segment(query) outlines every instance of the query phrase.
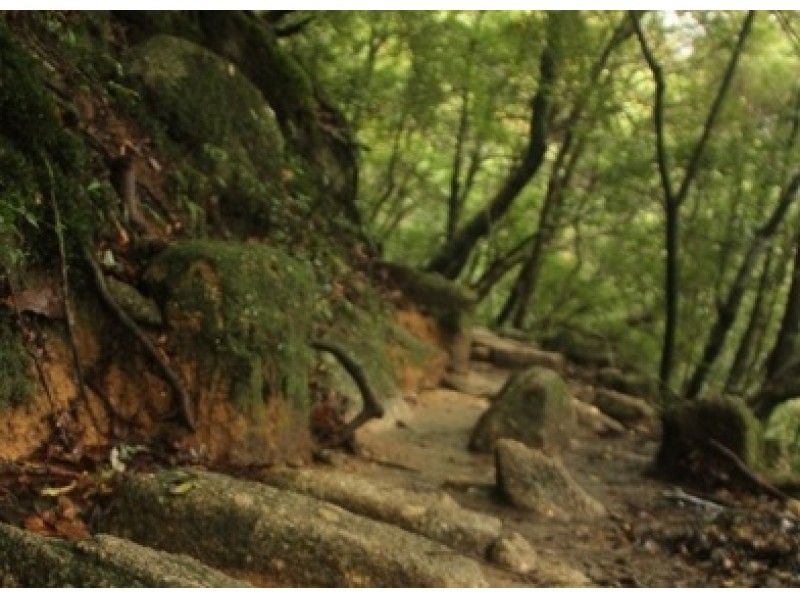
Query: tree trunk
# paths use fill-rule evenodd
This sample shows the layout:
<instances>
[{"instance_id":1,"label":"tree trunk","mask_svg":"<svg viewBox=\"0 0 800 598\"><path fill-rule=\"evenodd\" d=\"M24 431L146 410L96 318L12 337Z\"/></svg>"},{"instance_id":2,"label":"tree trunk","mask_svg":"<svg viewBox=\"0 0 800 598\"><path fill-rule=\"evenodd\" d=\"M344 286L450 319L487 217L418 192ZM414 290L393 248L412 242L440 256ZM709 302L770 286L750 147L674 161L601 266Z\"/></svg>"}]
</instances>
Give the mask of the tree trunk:
<instances>
[{"instance_id":1,"label":"tree trunk","mask_svg":"<svg viewBox=\"0 0 800 598\"><path fill-rule=\"evenodd\" d=\"M760 255L768 246L769 241L773 237L795 198L800 184L800 173L797 173L784 189L778 203L768 221L758 230L740 265L733 282L723 303L719 308L717 318L709 336L701 359L687 385L684 395L688 398L695 398L701 390L707 376L723 347L726 337L735 321L744 295L747 289L747 283Z\"/></svg>"},{"instance_id":2,"label":"tree trunk","mask_svg":"<svg viewBox=\"0 0 800 598\"><path fill-rule=\"evenodd\" d=\"M640 44L643 55L652 74L656 88L653 110L653 118L656 137L656 157L663 195L663 203L665 215L665 240L666 250L664 296L665 310L665 322L659 376L662 392L667 396L673 368L678 315L679 291L679 228L680 208L687 196L699 169L701 160L729 88L746 40L751 30L755 12L749 11L744 20L720 85L705 120L702 132L687 162L683 178L677 192L673 190L664 131L664 100L666 85L662 68L655 58L642 31L638 14L630 12L630 19Z\"/></svg>"},{"instance_id":3,"label":"tree trunk","mask_svg":"<svg viewBox=\"0 0 800 598\"><path fill-rule=\"evenodd\" d=\"M501 218L511 206L514 200L538 171L545 157L552 104L552 91L556 78L556 65L555 46L558 33L557 19L552 14L548 16L547 38L540 59L540 76L537 91L533 99L529 128L529 141L525 152L519 164L511 171L503 184L485 209L479 212L444 245L429 263L427 269L451 279L458 278L477 242L488 233L492 224Z\"/></svg>"},{"instance_id":4,"label":"tree trunk","mask_svg":"<svg viewBox=\"0 0 800 598\"><path fill-rule=\"evenodd\" d=\"M766 417L774 407L786 398L800 394L800 384L788 382L794 368L797 363L796 352L800 335L800 236L796 245L791 283L780 328L774 344L766 363L766 372L765 379L755 401L755 413L761 417Z\"/></svg>"},{"instance_id":5,"label":"tree trunk","mask_svg":"<svg viewBox=\"0 0 800 598\"><path fill-rule=\"evenodd\" d=\"M774 251L770 249L766 255L755 298L746 328L741 338L725 383L723 394L736 394L740 393L746 377L748 365L753 362L753 350L757 334L764 325L763 318L763 306L772 273L771 268Z\"/></svg>"}]
</instances>

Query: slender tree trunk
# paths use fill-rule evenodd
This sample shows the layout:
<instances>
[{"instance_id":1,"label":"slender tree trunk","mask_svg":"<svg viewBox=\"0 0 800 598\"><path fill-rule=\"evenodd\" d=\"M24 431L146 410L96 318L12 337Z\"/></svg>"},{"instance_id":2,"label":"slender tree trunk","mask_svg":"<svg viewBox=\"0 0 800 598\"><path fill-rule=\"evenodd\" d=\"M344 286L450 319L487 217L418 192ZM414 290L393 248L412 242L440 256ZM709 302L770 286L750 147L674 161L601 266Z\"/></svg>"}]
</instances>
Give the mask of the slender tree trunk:
<instances>
[{"instance_id":1,"label":"slender tree trunk","mask_svg":"<svg viewBox=\"0 0 800 598\"><path fill-rule=\"evenodd\" d=\"M788 380L797 362L796 352L800 335L800 235L796 244L791 283L780 328L774 344L766 363L766 372L765 379L755 401L755 413L764 419L781 402L787 398L800 395L800 384Z\"/></svg>"},{"instance_id":2,"label":"slender tree trunk","mask_svg":"<svg viewBox=\"0 0 800 598\"><path fill-rule=\"evenodd\" d=\"M784 189L778 203L768 221L758 230L739 267L733 282L723 303L719 308L717 318L705 346L702 357L688 383L684 393L687 398L695 398L699 393L711 368L721 352L726 338L735 321L752 272L761 254L766 248L782 222L797 194L800 183L800 173L797 173Z\"/></svg>"},{"instance_id":3,"label":"slender tree trunk","mask_svg":"<svg viewBox=\"0 0 800 598\"><path fill-rule=\"evenodd\" d=\"M740 340L724 386L723 394L736 394L740 392L747 373L748 364L752 362L752 353L757 335L764 324L763 315L764 302L772 274L771 269L774 251L771 246L765 257L762 271L747 326Z\"/></svg>"},{"instance_id":4,"label":"slender tree trunk","mask_svg":"<svg viewBox=\"0 0 800 598\"><path fill-rule=\"evenodd\" d=\"M470 287L479 299L477 300L482 300L489 292L507 273L524 260L525 256L524 249L529 246L535 235L530 235L518 243L509 251L505 254L493 260L481 275L479 279Z\"/></svg>"},{"instance_id":5,"label":"slender tree trunk","mask_svg":"<svg viewBox=\"0 0 800 598\"><path fill-rule=\"evenodd\" d=\"M461 106L451 173L450 184L450 192L448 198L448 207L446 227L446 239L449 243L454 239L460 218L462 205L462 196L461 181L464 146L469 126L469 89L465 83L461 96Z\"/></svg>"},{"instance_id":6,"label":"slender tree trunk","mask_svg":"<svg viewBox=\"0 0 800 598\"><path fill-rule=\"evenodd\" d=\"M562 163L571 144L572 133L561 148L565 151L557 156L554 166L554 173L549 182L539 221L530 253L521 270L504 308L498 317L498 324L503 324L510 315L514 327L519 329L523 328L525 318L534 294L545 253L555 234L557 226L556 221L562 206L565 191L570 185L575 169L584 149L585 137L582 137L571 154L568 163L562 168Z\"/></svg>"},{"instance_id":7,"label":"slender tree trunk","mask_svg":"<svg viewBox=\"0 0 800 598\"><path fill-rule=\"evenodd\" d=\"M558 19L551 14L548 18L547 38L540 59L540 74L537 92L532 101L528 145L520 162L510 173L501 187L486 207L474 216L467 224L457 231L452 239L443 246L430 262L427 269L453 279L459 276L473 249L480 239L489 233L491 226L506 213L517 196L538 171L544 159L547 147L548 130L552 105L552 91L556 78L556 47L558 32Z\"/></svg>"},{"instance_id":8,"label":"slender tree trunk","mask_svg":"<svg viewBox=\"0 0 800 598\"><path fill-rule=\"evenodd\" d=\"M662 68L655 58L642 31L638 13L629 13L644 57L652 74L656 89L653 110L653 118L656 136L656 157L663 195L663 204L665 216L665 245L666 249L664 290L665 320L661 359L659 369L659 378L663 394L667 396L674 364L679 301L679 257L680 207L685 200L700 166L701 160L729 88L746 40L751 30L755 12L750 10L745 18L718 90L705 121L702 132L687 162L683 178L677 192L673 190L667 151L665 145L664 122L664 100L666 85Z\"/></svg>"}]
</instances>

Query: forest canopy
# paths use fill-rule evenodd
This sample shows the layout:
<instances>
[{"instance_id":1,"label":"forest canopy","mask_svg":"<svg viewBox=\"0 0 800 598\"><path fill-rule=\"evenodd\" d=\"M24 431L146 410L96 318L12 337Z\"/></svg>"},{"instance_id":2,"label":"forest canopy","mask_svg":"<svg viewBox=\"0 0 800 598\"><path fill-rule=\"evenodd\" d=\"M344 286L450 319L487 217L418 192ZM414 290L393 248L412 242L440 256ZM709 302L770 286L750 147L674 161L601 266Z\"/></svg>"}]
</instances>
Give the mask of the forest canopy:
<instances>
[{"instance_id":1,"label":"forest canopy","mask_svg":"<svg viewBox=\"0 0 800 598\"><path fill-rule=\"evenodd\" d=\"M800 23L791 12L552 12L332 12L316 14L289 43L342 108L357 137L360 158L359 211L365 227L386 258L443 274L472 289L480 297L479 318L546 337L566 329L613 346L621 362L661 379L668 394L729 393L746 395L785 376L797 323L791 309L798 227L798 150Z\"/></svg>"}]
</instances>

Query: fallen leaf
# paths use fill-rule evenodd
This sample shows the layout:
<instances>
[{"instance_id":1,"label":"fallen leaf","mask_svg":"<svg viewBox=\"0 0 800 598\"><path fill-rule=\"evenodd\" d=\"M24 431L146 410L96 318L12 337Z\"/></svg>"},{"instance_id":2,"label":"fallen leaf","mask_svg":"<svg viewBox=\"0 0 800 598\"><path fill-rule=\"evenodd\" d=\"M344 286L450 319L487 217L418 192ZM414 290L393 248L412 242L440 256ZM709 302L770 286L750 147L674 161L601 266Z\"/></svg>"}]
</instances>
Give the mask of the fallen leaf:
<instances>
[{"instance_id":1,"label":"fallen leaf","mask_svg":"<svg viewBox=\"0 0 800 598\"><path fill-rule=\"evenodd\" d=\"M40 495L47 497L55 497L63 495L68 493L75 489L77 485L77 481L73 480L70 484L60 487L45 487L40 490Z\"/></svg>"},{"instance_id":2,"label":"fallen leaf","mask_svg":"<svg viewBox=\"0 0 800 598\"><path fill-rule=\"evenodd\" d=\"M194 480L186 480L170 487L169 492L172 495L183 495L194 489L197 485Z\"/></svg>"}]
</instances>

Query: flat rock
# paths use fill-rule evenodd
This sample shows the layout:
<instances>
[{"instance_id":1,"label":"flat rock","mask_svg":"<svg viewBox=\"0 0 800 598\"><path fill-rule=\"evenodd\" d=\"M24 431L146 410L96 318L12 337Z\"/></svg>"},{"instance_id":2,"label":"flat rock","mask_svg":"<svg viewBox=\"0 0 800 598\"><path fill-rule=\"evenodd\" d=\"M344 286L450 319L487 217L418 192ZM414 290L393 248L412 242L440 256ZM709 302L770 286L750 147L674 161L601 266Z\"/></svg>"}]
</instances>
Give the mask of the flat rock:
<instances>
[{"instance_id":1,"label":"flat rock","mask_svg":"<svg viewBox=\"0 0 800 598\"><path fill-rule=\"evenodd\" d=\"M476 371L472 369L465 373L461 373L453 371L446 373L442 380L442 386L467 394L490 399L499 393L505 384L508 378L508 373L501 371Z\"/></svg>"},{"instance_id":2,"label":"flat rock","mask_svg":"<svg viewBox=\"0 0 800 598\"><path fill-rule=\"evenodd\" d=\"M176 472L165 471L154 474L127 475L121 480L110 526L116 533L157 548L187 552L206 563L265 576L278 586L376 587L484 587L486 582L478 562L456 553L442 544L387 524L369 519L312 497L258 483L200 471L176 478Z\"/></svg>"},{"instance_id":3,"label":"flat rock","mask_svg":"<svg viewBox=\"0 0 800 598\"><path fill-rule=\"evenodd\" d=\"M35 587L187 587L191 588L212 587L248 587L248 585L211 568L188 556L157 551L120 538L100 534L89 540L76 542L47 538L0 522L0 586Z\"/></svg>"},{"instance_id":4,"label":"flat rock","mask_svg":"<svg viewBox=\"0 0 800 598\"><path fill-rule=\"evenodd\" d=\"M542 451L530 448L519 442L508 439L499 439L496 444L495 452L497 483L500 492L516 507L532 511L542 516L566 519L602 516L606 511L602 504L587 494L573 479L569 473L557 459L545 455Z\"/></svg>"},{"instance_id":5,"label":"flat rock","mask_svg":"<svg viewBox=\"0 0 800 598\"><path fill-rule=\"evenodd\" d=\"M596 391L593 402L595 406L609 416L627 425L642 424L649 428L653 427L657 419L656 410L648 403L642 399L611 390L601 388Z\"/></svg>"},{"instance_id":6,"label":"flat rock","mask_svg":"<svg viewBox=\"0 0 800 598\"><path fill-rule=\"evenodd\" d=\"M625 426L618 421L607 415L595 406L580 400L575 399L573 403L578 423L582 426L601 436L619 436L624 434L626 430Z\"/></svg>"},{"instance_id":7,"label":"flat rock","mask_svg":"<svg viewBox=\"0 0 800 598\"><path fill-rule=\"evenodd\" d=\"M469 445L470 449L477 452L491 453L498 438L511 438L538 448L564 446L575 424L574 406L565 381L555 372L546 368L535 367L513 374L486 412L481 417L474 428Z\"/></svg>"},{"instance_id":8,"label":"flat rock","mask_svg":"<svg viewBox=\"0 0 800 598\"><path fill-rule=\"evenodd\" d=\"M472 355L477 359L484 358L500 367L519 368L534 366L540 366L558 370L564 369L565 359L558 353L541 350L530 344L498 335L484 328L475 328L472 332L472 340L473 344Z\"/></svg>"}]
</instances>

